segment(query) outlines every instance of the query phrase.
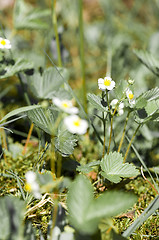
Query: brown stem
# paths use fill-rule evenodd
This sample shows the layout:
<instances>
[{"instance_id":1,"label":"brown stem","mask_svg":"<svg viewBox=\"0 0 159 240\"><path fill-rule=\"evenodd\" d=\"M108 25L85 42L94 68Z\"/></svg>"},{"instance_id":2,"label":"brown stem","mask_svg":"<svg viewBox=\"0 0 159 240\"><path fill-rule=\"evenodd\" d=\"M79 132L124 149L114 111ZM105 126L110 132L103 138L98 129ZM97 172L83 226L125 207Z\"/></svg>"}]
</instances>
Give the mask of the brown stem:
<instances>
[{"instance_id":1,"label":"brown stem","mask_svg":"<svg viewBox=\"0 0 159 240\"><path fill-rule=\"evenodd\" d=\"M155 187L153 185L144 175L142 165L141 167L141 173L144 179L150 184L153 189L157 194L158 196L159 193Z\"/></svg>"},{"instance_id":2,"label":"brown stem","mask_svg":"<svg viewBox=\"0 0 159 240\"><path fill-rule=\"evenodd\" d=\"M33 130L34 125L32 122L28 133L28 134L26 142L22 153L24 156L26 153L28 144Z\"/></svg>"}]
</instances>

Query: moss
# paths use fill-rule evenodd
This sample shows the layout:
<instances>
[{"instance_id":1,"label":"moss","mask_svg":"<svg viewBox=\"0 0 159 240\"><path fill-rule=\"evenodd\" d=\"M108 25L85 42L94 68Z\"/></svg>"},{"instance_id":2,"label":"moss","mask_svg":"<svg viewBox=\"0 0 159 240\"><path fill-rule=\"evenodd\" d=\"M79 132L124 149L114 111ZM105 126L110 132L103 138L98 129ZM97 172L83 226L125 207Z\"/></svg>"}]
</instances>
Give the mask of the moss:
<instances>
[{"instance_id":1,"label":"moss","mask_svg":"<svg viewBox=\"0 0 159 240\"><path fill-rule=\"evenodd\" d=\"M125 189L128 191L132 191L138 196L138 200L136 204L135 204L133 208L134 212L130 218L130 213L124 214L116 218L114 218L114 224L118 229L118 231L120 234L126 230L145 209L155 197L156 195L155 191L153 189L148 182L143 179L142 177L138 177L129 183L125 185ZM147 219L128 239L133 240L138 240L155 239L159 239L159 228L157 222L159 222L159 215L158 215L154 213L154 214ZM148 178L148 179L151 183L151 179Z\"/></svg>"}]
</instances>

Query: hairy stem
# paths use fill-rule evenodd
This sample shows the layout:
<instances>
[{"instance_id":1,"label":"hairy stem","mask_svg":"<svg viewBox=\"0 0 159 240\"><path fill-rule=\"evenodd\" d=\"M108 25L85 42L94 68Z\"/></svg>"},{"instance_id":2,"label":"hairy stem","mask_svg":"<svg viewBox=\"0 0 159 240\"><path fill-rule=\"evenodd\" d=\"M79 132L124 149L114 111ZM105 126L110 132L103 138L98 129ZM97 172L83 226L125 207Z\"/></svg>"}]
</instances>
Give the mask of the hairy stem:
<instances>
[{"instance_id":1,"label":"hairy stem","mask_svg":"<svg viewBox=\"0 0 159 240\"><path fill-rule=\"evenodd\" d=\"M27 147L32 133L34 126L34 125L32 122L28 133L28 134L26 142L22 153L24 156L26 153Z\"/></svg>"},{"instance_id":2,"label":"hairy stem","mask_svg":"<svg viewBox=\"0 0 159 240\"><path fill-rule=\"evenodd\" d=\"M123 162L124 164L127 158L128 153L130 149L132 143L141 125L142 124L139 124L134 133L130 141L125 154Z\"/></svg>"},{"instance_id":3,"label":"hairy stem","mask_svg":"<svg viewBox=\"0 0 159 240\"><path fill-rule=\"evenodd\" d=\"M125 123L122 135L118 149L118 152L120 152L123 142L125 135L127 125L130 113L131 112L128 112Z\"/></svg>"}]
</instances>

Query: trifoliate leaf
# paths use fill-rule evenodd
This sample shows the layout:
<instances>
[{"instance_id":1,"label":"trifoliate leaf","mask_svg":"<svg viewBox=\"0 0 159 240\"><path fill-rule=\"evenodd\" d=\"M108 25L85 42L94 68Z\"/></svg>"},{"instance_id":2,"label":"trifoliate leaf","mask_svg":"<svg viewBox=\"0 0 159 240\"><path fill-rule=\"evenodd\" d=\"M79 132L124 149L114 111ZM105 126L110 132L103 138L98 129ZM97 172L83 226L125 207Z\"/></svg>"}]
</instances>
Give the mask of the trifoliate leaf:
<instances>
[{"instance_id":1,"label":"trifoliate leaf","mask_svg":"<svg viewBox=\"0 0 159 240\"><path fill-rule=\"evenodd\" d=\"M136 99L138 101L136 102L143 100L145 100L147 102L148 101L149 102L150 101L159 99L159 88L157 87L154 88L143 93Z\"/></svg>"},{"instance_id":2,"label":"trifoliate leaf","mask_svg":"<svg viewBox=\"0 0 159 240\"><path fill-rule=\"evenodd\" d=\"M66 69L62 68L57 69L53 67L50 67L44 71L43 75L42 75L39 73L35 73L29 80L29 85L34 95L39 98L46 99L52 98L59 89L62 84L64 83L63 79L64 77L66 81L68 77L68 73Z\"/></svg>"},{"instance_id":3,"label":"trifoliate leaf","mask_svg":"<svg viewBox=\"0 0 159 240\"><path fill-rule=\"evenodd\" d=\"M56 113L52 110L49 109L47 110L43 108L39 108L39 109L32 110L28 112L28 118L38 127L47 133L51 135L53 134L55 130L54 127L55 120L56 116Z\"/></svg>"},{"instance_id":4,"label":"trifoliate leaf","mask_svg":"<svg viewBox=\"0 0 159 240\"><path fill-rule=\"evenodd\" d=\"M145 51L139 50L134 50L135 55L136 55L141 62L151 71L156 75L159 76L159 60L155 58L152 54Z\"/></svg>"},{"instance_id":5,"label":"trifoliate leaf","mask_svg":"<svg viewBox=\"0 0 159 240\"><path fill-rule=\"evenodd\" d=\"M0 121L1 122L5 120L18 114L19 114L30 111L34 109L40 108L42 106L38 105L30 105L32 106L27 106L16 109L10 112L3 117Z\"/></svg>"},{"instance_id":6,"label":"trifoliate leaf","mask_svg":"<svg viewBox=\"0 0 159 240\"><path fill-rule=\"evenodd\" d=\"M81 175L79 175L71 185L68 194L67 199L67 203L70 222L81 234L93 234L97 231L99 222L102 218L107 217L114 216L126 210L134 204L137 198L133 195L117 191L103 193L99 198L94 199L93 194L93 189L91 184L87 178Z\"/></svg>"},{"instance_id":7,"label":"trifoliate leaf","mask_svg":"<svg viewBox=\"0 0 159 240\"><path fill-rule=\"evenodd\" d=\"M158 108L159 110L159 100L156 101L154 100L149 102L148 102L145 108L146 111L148 115L150 115L154 113Z\"/></svg>"},{"instance_id":8,"label":"trifoliate leaf","mask_svg":"<svg viewBox=\"0 0 159 240\"><path fill-rule=\"evenodd\" d=\"M79 166L78 166L76 170L83 173L88 173L92 171L94 169L91 167L99 166L100 165L100 161L95 161L91 162L87 164Z\"/></svg>"},{"instance_id":9,"label":"trifoliate leaf","mask_svg":"<svg viewBox=\"0 0 159 240\"><path fill-rule=\"evenodd\" d=\"M108 154L110 155L105 155L101 162L101 166L102 172L101 171L102 176L109 180L110 181L116 183L120 182L122 179L123 178L134 177L138 175L139 173L139 171L135 168L136 167L132 164L127 163L123 164L123 158L121 154L116 152L112 152Z\"/></svg>"},{"instance_id":10,"label":"trifoliate leaf","mask_svg":"<svg viewBox=\"0 0 159 240\"><path fill-rule=\"evenodd\" d=\"M66 156L72 154L74 150L74 148L76 145L77 140L78 140L77 136L74 135L67 130L65 129L63 130L60 126L58 129L57 137L55 139L55 146L58 151L63 155L61 156Z\"/></svg>"},{"instance_id":11,"label":"trifoliate leaf","mask_svg":"<svg viewBox=\"0 0 159 240\"><path fill-rule=\"evenodd\" d=\"M48 29L49 25L47 21L46 22L46 17L48 18L49 14L50 16L51 11L48 9L33 8L32 5L22 0L17 0L15 3L14 10L13 14L14 26L16 29Z\"/></svg>"},{"instance_id":12,"label":"trifoliate leaf","mask_svg":"<svg viewBox=\"0 0 159 240\"><path fill-rule=\"evenodd\" d=\"M81 175L79 175L73 183L72 183L67 196L67 203L69 215L70 222L75 228L81 232L86 233L90 233L95 232L97 227L97 223L98 221L96 220L92 222L90 221L86 221L86 215L91 202L93 201L93 189L91 185L91 184L87 178Z\"/></svg>"},{"instance_id":13,"label":"trifoliate leaf","mask_svg":"<svg viewBox=\"0 0 159 240\"><path fill-rule=\"evenodd\" d=\"M29 62L28 61L21 58L20 58L16 60L14 65L9 65L4 67L4 74L2 75L1 73L0 78L0 79L7 78L15 75L15 74L20 72L23 71L33 68L33 63Z\"/></svg>"},{"instance_id":14,"label":"trifoliate leaf","mask_svg":"<svg viewBox=\"0 0 159 240\"><path fill-rule=\"evenodd\" d=\"M101 102L102 100L100 97L94 94L92 94L88 93L87 96L88 101L92 104L94 108L98 109L100 111L105 112L106 111L106 107L103 106Z\"/></svg>"}]
</instances>

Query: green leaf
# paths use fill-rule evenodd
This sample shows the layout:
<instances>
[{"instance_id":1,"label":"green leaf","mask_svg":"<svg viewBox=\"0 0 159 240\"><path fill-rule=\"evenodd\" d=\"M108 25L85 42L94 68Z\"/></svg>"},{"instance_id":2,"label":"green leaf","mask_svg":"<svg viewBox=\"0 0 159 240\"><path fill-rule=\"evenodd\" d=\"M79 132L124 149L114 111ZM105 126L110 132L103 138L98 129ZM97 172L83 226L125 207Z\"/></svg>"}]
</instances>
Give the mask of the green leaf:
<instances>
[{"instance_id":1,"label":"green leaf","mask_svg":"<svg viewBox=\"0 0 159 240\"><path fill-rule=\"evenodd\" d=\"M48 19L48 17L51 13L52 12L48 9L44 9L36 8L32 7L32 5L27 3L22 0L16 0L16 2L14 8L13 16L14 26L17 29L48 29L49 25L47 21L46 20L46 16Z\"/></svg>"},{"instance_id":2,"label":"green leaf","mask_svg":"<svg viewBox=\"0 0 159 240\"><path fill-rule=\"evenodd\" d=\"M19 198L11 196L7 196L0 199L0 239L7 239L7 237L11 234L12 234L12 238L17 237L14 239L18 239L20 237L20 233L21 229L19 229L23 227L23 221L25 210L25 202L20 200L19 199ZM13 224L14 222L14 226L13 228Z\"/></svg>"},{"instance_id":3,"label":"green leaf","mask_svg":"<svg viewBox=\"0 0 159 240\"><path fill-rule=\"evenodd\" d=\"M9 214L8 216L5 200L5 198L1 198L0 201L0 239L7 239L9 237L10 231L9 218Z\"/></svg>"},{"instance_id":4,"label":"green leaf","mask_svg":"<svg viewBox=\"0 0 159 240\"><path fill-rule=\"evenodd\" d=\"M76 170L83 173L88 173L92 171L94 169L91 167L99 166L100 165L100 161L94 161L90 163L84 165L78 166Z\"/></svg>"},{"instance_id":5,"label":"green leaf","mask_svg":"<svg viewBox=\"0 0 159 240\"><path fill-rule=\"evenodd\" d=\"M91 184L85 176L79 175L71 185L67 197L67 203L69 215L70 222L80 233L85 234L93 234L97 231L99 222L101 218L113 216L118 214L128 209L135 203L136 199L134 195L116 191L110 192L106 192L96 199L94 199L93 194L93 189Z\"/></svg>"},{"instance_id":6,"label":"green leaf","mask_svg":"<svg viewBox=\"0 0 159 240\"><path fill-rule=\"evenodd\" d=\"M159 100L155 101L155 100L148 102L145 108L146 111L148 115L150 115L154 113L155 111L159 109Z\"/></svg>"},{"instance_id":7,"label":"green leaf","mask_svg":"<svg viewBox=\"0 0 159 240\"><path fill-rule=\"evenodd\" d=\"M76 143L78 139L75 135L71 134L68 130L64 129L63 130L60 126L58 129L57 137L55 139L55 146L58 151L63 155L61 156L66 156L72 154L74 150L74 148L76 145Z\"/></svg>"},{"instance_id":8,"label":"green leaf","mask_svg":"<svg viewBox=\"0 0 159 240\"><path fill-rule=\"evenodd\" d=\"M154 88L142 94L141 96L148 101L156 100L159 99L159 88L157 87Z\"/></svg>"},{"instance_id":9,"label":"green leaf","mask_svg":"<svg viewBox=\"0 0 159 240\"><path fill-rule=\"evenodd\" d=\"M151 71L156 75L159 76L159 60L154 57L153 55L145 51L139 50L134 50L135 55L136 55L141 62Z\"/></svg>"},{"instance_id":10,"label":"green leaf","mask_svg":"<svg viewBox=\"0 0 159 240\"><path fill-rule=\"evenodd\" d=\"M98 96L94 94L88 93L87 96L87 98L91 104L92 104L94 108L98 109L99 111L106 112L106 107L103 106L101 102L101 98Z\"/></svg>"},{"instance_id":11,"label":"green leaf","mask_svg":"<svg viewBox=\"0 0 159 240\"><path fill-rule=\"evenodd\" d=\"M38 108L40 109L35 109L28 112L28 118L38 127L47 133L51 135L53 134L55 129L54 130L54 126L56 115L55 117L56 113L54 111L49 109L47 110L43 108Z\"/></svg>"},{"instance_id":12,"label":"green leaf","mask_svg":"<svg viewBox=\"0 0 159 240\"><path fill-rule=\"evenodd\" d=\"M147 102L148 101L144 98L137 98L136 101L135 106L137 109L141 109L146 106Z\"/></svg>"},{"instance_id":13,"label":"green leaf","mask_svg":"<svg viewBox=\"0 0 159 240\"><path fill-rule=\"evenodd\" d=\"M158 174L159 174L159 166L154 166L156 167L150 168L150 171L154 172Z\"/></svg>"},{"instance_id":14,"label":"green leaf","mask_svg":"<svg viewBox=\"0 0 159 240\"><path fill-rule=\"evenodd\" d=\"M135 107L139 109L140 108L142 108L146 106L148 102L149 103L151 101L159 99L159 88L157 87L155 88L154 88L141 94L136 100L136 102Z\"/></svg>"},{"instance_id":15,"label":"green leaf","mask_svg":"<svg viewBox=\"0 0 159 240\"><path fill-rule=\"evenodd\" d=\"M127 194L122 192L116 191L110 191L104 193L96 199L94 199L88 210L87 219L88 220L95 218L102 219L100 218L106 217L110 217L115 216L123 212L129 208L134 204L137 199L135 195L131 194Z\"/></svg>"},{"instance_id":16,"label":"green leaf","mask_svg":"<svg viewBox=\"0 0 159 240\"><path fill-rule=\"evenodd\" d=\"M1 122L5 120L18 114L20 114L31 110L36 109L42 107L39 105L32 105L30 106L22 107L14 110L5 115L0 121Z\"/></svg>"},{"instance_id":17,"label":"green leaf","mask_svg":"<svg viewBox=\"0 0 159 240\"><path fill-rule=\"evenodd\" d=\"M20 72L23 71L33 68L33 64L32 62L28 62L28 61L21 58L18 58L15 63L14 65L9 65L4 67L5 73L4 75L0 75L0 79L7 78L12 76L15 75L15 74Z\"/></svg>"},{"instance_id":18,"label":"green leaf","mask_svg":"<svg viewBox=\"0 0 159 240\"><path fill-rule=\"evenodd\" d=\"M34 95L39 98L43 98L47 99L49 98L51 99L59 89L62 84L64 83L63 79L55 67L50 67L44 71L43 75L41 77L40 73L35 73L31 78L30 76L29 83L30 87ZM67 80L68 78L68 74L67 70L63 68L59 68L58 70L59 70L63 77Z\"/></svg>"},{"instance_id":19,"label":"green leaf","mask_svg":"<svg viewBox=\"0 0 159 240\"><path fill-rule=\"evenodd\" d=\"M67 196L67 203L69 214L70 223L78 230L82 232L87 233L94 232L94 227L97 227L97 223L96 221L92 223L90 222L86 222L86 214L90 204L93 200L93 189L91 185L91 184L87 178L81 175L79 175L73 183L72 183Z\"/></svg>"},{"instance_id":20,"label":"green leaf","mask_svg":"<svg viewBox=\"0 0 159 240\"><path fill-rule=\"evenodd\" d=\"M135 168L136 167L132 164L127 163L123 164L123 158L121 154L116 152L112 152L108 154L110 155L105 155L101 162L101 166L102 172L101 171L102 176L109 180L110 181L116 183L120 182L122 179L123 178L134 177L138 175L139 173L139 171Z\"/></svg>"}]
</instances>

